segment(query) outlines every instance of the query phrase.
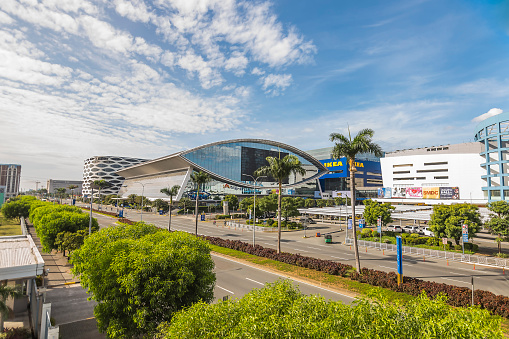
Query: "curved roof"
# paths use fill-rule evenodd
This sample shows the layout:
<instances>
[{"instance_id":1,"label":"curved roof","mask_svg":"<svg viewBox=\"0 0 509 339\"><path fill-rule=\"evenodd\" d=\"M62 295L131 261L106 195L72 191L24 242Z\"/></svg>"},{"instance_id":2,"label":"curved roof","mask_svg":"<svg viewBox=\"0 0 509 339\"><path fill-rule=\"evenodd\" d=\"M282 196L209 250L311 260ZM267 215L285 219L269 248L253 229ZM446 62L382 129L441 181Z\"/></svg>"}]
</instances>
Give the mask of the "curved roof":
<instances>
[{"instance_id":1,"label":"curved roof","mask_svg":"<svg viewBox=\"0 0 509 339\"><path fill-rule=\"evenodd\" d=\"M190 168L208 173L213 179L241 187L253 188L255 186L241 181L243 166L240 160L243 152L245 157L251 160L251 166L259 167L260 163L255 158L264 160L266 155L287 154L296 155L303 164L313 169L316 173L297 182L283 185L285 187L291 187L315 179L328 172L327 168L322 165L319 161L310 155L292 146L274 141L262 139L236 139L216 142L204 145L146 162L120 170L117 173L127 179L132 178L172 172Z\"/></svg>"}]
</instances>

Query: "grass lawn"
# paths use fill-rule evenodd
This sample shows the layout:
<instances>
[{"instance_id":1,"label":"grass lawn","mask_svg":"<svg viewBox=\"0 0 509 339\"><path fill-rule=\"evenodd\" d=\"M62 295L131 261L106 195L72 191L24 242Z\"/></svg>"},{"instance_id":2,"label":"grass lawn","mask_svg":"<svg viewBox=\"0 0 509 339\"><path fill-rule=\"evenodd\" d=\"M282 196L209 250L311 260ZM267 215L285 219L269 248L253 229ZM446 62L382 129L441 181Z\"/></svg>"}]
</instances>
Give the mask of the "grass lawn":
<instances>
[{"instance_id":1,"label":"grass lawn","mask_svg":"<svg viewBox=\"0 0 509 339\"><path fill-rule=\"evenodd\" d=\"M0 236L5 236L20 235L22 234L20 224L18 220L16 219L6 219L0 211Z\"/></svg>"}]
</instances>

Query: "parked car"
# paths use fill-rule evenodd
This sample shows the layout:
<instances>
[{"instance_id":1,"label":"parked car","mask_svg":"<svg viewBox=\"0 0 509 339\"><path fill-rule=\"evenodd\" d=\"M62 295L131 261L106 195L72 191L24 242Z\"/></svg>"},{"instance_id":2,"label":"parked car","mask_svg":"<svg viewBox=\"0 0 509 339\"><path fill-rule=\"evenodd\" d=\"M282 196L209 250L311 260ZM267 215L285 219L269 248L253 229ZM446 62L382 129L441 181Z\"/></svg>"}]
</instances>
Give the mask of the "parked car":
<instances>
[{"instance_id":1,"label":"parked car","mask_svg":"<svg viewBox=\"0 0 509 339\"><path fill-rule=\"evenodd\" d=\"M401 226L397 225L388 225L387 227L387 231L389 231L397 233L403 233L403 228L402 230Z\"/></svg>"},{"instance_id":2,"label":"parked car","mask_svg":"<svg viewBox=\"0 0 509 339\"><path fill-rule=\"evenodd\" d=\"M423 234L426 236L434 237L434 233L431 231L429 227L425 227L423 230Z\"/></svg>"},{"instance_id":3,"label":"parked car","mask_svg":"<svg viewBox=\"0 0 509 339\"><path fill-rule=\"evenodd\" d=\"M419 228L417 226L413 226L409 225L403 228L403 232L406 233L419 233Z\"/></svg>"},{"instance_id":4,"label":"parked car","mask_svg":"<svg viewBox=\"0 0 509 339\"><path fill-rule=\"evenodd\" d=\"M311 218L310 218L303 217L298 220L302 223L316 224L316 222Z\"/></svg>"}]
</instances>

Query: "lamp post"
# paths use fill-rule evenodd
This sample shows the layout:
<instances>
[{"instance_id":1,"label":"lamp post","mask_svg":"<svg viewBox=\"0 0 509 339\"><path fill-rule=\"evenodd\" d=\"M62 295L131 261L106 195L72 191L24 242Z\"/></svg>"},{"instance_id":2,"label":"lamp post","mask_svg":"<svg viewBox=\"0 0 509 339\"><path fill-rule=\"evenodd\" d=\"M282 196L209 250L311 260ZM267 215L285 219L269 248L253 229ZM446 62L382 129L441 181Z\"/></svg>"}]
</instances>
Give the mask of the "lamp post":
<instances>
[{"instance_id":1,"label":"lamp post","mask_svg":"<svg viewBox=\"0 0 509 339\"><path fill-rule=\"evenodd\" d=\"M255 178L253 175L243 174L244 175L250 177L254 180L254 196L253 215L253 248L255 245L255 236L256 218L256 183L258 179L262 178L266 178L268 176L260 176Z\"/></svg>"},{"instance_id":2,"label":"lamp post","mask_svg":"<svg viewBox=\"0 0 509 339\"><path fill-rule=\"evenodd\" d=\"M144 190L145 184L144 184L140 182L135 182L141 184L142 186L142 196L141 209L141 213L140 222L144 221L143 220L143 212L144 196Z\"/></svg>"},{"instance_id":3,"label":"lamp post","mask_svg":"<svg viewBox=\"0 0 509 339\"><path fill-rule=\"evenodd\" d=\"M89 226L89 235L91 234L92 222L92 214L93 192L93 184L91 184L91 192L90 205L90 209Z\"/></svg>"}]
</instances>

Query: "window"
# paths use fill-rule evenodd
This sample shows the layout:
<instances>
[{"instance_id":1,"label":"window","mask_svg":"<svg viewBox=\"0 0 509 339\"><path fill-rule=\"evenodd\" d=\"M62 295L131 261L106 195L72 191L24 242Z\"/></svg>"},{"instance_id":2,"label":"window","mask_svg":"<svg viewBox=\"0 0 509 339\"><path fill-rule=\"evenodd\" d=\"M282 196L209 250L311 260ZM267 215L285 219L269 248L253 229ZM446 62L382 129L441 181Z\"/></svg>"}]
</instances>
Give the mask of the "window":
<instances>
[{"instance_id":1,"label":"window","mask_svg":"<svg viewBox=\"0 0 509 339\"><path fill-rule=\"evenodd\" d=\"M487 127L487 133L488 135L497 134L497 126L498 125L494 124Z\"/></svg>"},{"instance_id":2,"label":"window","mask_svg":"<svg viewBox=\"0 0 509 339\"><path fill-rule=\"evenodd\" d=\"M424 180L427 178L423 177L417 177L414 179L419 180Z\"/></svg>"},{"instance_id":3,"label":"window","mask_svg":"<svg viewBox=\"0 0 509 339\"><path fill-rule=\"evenodd\" d=\"M444 162L438 162L424 163L424 166L435 165L446 165L449 163L446 161Z\"/></svg>"},{"instance_id":4,"label":"window","mask_svg":"<svg viewBox=\"0 0 509 339\"><path fill-rule=\"evenodd\" d=\"M433 178L439 180L444 179L448 179L448 176L436 176Z\"/></svg>"},{"instance_id":5,"label":"window","mask_svg":"<svg viewBox=\"0 0 509 339\"><path fill-rule=\"evenodd\" d=\"M409 177L405 178L396 178L392 179L395 181L404 180L414 180L414 178L412 177Z\"/></svg>"},{"instance_id":6,"label":"window","mask_svg":"<svg viewBox=\"0 0 509 339\"><path fill-rule=\"evenodd\" d=\"M393 168L400 167L413 167L413 164L400 164L396 165L393 165Z\"/></svg>"},{"instance_id":7,"label":"window","mask_svg":"<svg viewBox=\"0 0 509 339\"><path fill-rule=\"evenodd\" d=\"M410 171L394 171L393 174L406 174L410 173Z\"/></svg>"},{"instance_id":8,"label":"window","mask_svg":"<svg viewBox=\"0 0 509 339\"><path fill-rule=\"evenodd\" d=\"M448 169L432 169L430 170L417 170L417 173L422 173L439 172L448 172Z\"/></svg>"}]
</instances>

